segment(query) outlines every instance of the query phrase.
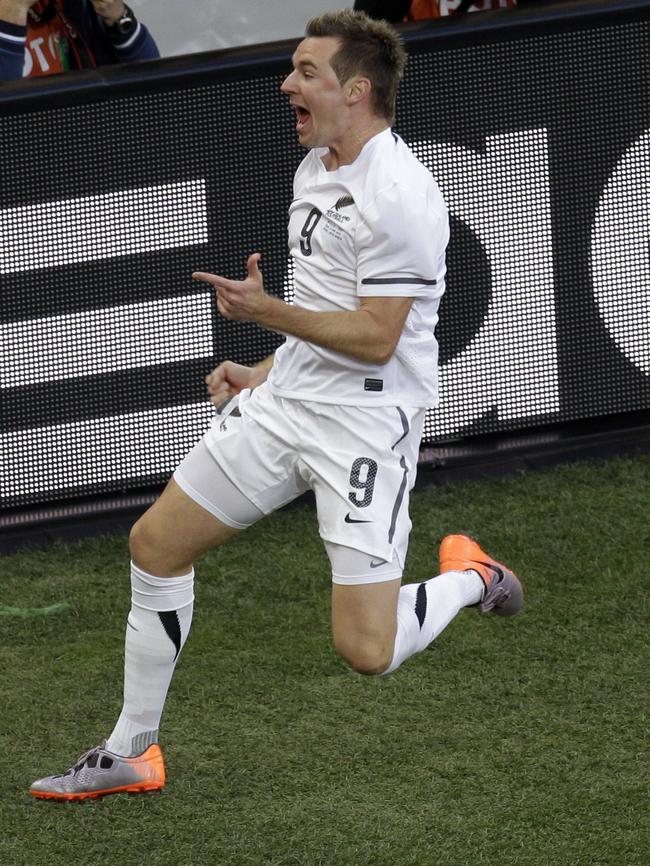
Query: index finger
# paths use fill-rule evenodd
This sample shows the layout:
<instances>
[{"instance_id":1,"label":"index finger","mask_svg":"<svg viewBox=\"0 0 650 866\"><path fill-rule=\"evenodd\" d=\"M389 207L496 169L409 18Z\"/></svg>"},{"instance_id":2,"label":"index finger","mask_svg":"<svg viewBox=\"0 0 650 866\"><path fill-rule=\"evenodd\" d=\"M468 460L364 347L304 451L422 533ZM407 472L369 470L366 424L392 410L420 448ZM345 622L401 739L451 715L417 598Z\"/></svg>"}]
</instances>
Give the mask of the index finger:
<instances>
[{"instance_id":1,"label":"index finger","mask_svg":"<svg viewBox=\"0 0 650 866\"><path fill-rule=\"evenodd\" d=\"M214 287L228 291L237 290L242 281L235 280L231 280L221 276L202 272L195 272L191 275L195 279L206 282Z\"/></svg>"},{"instance_id":2,"label":"index finger","mask_svg":"<svg viewBox=\"0 0 650 866\"><path fill-rule=\"evenodd\" d=\"M219 278L219 276L204 272L192 272L192 278L198 280L204 281L214 285Z\"/></svg>"}]
</instances>

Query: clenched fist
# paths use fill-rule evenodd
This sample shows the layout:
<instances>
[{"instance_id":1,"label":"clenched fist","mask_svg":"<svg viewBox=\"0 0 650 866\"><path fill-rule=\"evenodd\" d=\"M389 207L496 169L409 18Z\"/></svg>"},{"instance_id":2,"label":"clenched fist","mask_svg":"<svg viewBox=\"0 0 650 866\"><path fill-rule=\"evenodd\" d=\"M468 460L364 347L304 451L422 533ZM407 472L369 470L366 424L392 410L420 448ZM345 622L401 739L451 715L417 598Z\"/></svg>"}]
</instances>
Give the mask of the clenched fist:
<instances>
[{"instance_id":1,"label":"clenched fist","mask_svg":"<svg viewBox=\"0 0 650 866\"><path fill-rule=\"evenodd\" d=\"M269 370L262 366L249 367L229 361L225 361L212 371L205 379L210 401L217 406L246 388L254 388L266 379Z\"/></svg>"}]
</instances>

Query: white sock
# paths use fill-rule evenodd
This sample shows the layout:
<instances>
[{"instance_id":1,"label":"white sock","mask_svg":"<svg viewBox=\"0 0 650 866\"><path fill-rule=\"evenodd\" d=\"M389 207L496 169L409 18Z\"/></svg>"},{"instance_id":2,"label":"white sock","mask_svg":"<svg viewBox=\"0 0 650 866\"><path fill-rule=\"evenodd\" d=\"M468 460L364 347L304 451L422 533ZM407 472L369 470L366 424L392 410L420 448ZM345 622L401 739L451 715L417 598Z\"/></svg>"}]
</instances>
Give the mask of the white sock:
<instances>
[{"instance_id":1,"label":"white sock","mask_svg":"<svg viewBox=\"0 0 650 866\"><path fill-rule=\"evenodd\" d=\"M157 741L159 726L167 693L178 657L188 635L192 618L194 595L193 591L194 571L181 577L162 578L147 574L131 562L132 606L128 617L125 644L124 706L114 730L107 741L106 748L114 753L125 756L141 754L148 746Z\"/></svg>"},{"instance_id":2,"label":"white sock","mask_svg":"<svg viewBox=\"0 0 650 866\"><path fill-rule=\"evenodd\" d=\"M423 650L439 635L463 607L481 602L485 585L476 571L464 571L462 572L446 572L421 584L407 584L401 587L398 600L397 619L397 630L393 658L386 674L391 673L410 656Z\"/></svg>"}]
</instances>

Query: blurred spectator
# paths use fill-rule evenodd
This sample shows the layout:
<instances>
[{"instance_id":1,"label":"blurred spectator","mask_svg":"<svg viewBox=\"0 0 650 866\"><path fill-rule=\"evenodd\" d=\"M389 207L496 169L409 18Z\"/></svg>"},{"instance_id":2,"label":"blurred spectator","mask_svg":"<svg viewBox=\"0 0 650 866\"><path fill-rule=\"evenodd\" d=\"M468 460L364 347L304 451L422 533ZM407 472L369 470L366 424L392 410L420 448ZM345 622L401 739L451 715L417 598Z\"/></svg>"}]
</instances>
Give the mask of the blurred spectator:
<instances>
[{"instance_id":1,"label":"blurred spectator","mask_svg":"<svg viewBox=\"0 0 650 866\"><path fill-rule=\"evenodd\" d=\"M354 7L355 11L363 11L373 18L383 19L393 23L407 21L441 17L453 14L511 7L516 5L516 0L459 0L355 0Z\"/></svg>"},{"instance_id":2,"label":"blurred spectator","mask_svg":"<svg viewBox=\"0 0 650 866\"><path fill-rule=\"evenodd\" d=\"M104 65L159 57L159 51L151 35L145 26L138 22L132 10L121 0L0 0L0 82L15 80L22 77L50 75L73 69L85 69Z\"/></svg>"}]
</instances>

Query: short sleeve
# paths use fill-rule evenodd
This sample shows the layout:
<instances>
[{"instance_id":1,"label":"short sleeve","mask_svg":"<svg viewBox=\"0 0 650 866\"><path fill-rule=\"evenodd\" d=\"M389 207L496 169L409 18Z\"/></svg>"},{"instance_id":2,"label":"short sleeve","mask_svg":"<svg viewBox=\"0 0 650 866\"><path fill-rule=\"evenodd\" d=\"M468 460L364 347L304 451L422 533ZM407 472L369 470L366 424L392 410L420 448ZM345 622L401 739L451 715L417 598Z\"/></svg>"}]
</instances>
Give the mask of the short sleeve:
<instances>
[{"instance_id":1,"label":"short sleeve","mask_svg":"<svg viewBox=\"0 0 650 866\"><path fill-rule=\"evenodd\" d=\"M449 224L447 208L435 185L420 191L414 191L396 184L378 194L372 203L364 209L355 240L357 259L357 294L361 297L384 296L419 297L435 297L444 291L445 252L449 237Z\"/></svg>"}]
</instances>

